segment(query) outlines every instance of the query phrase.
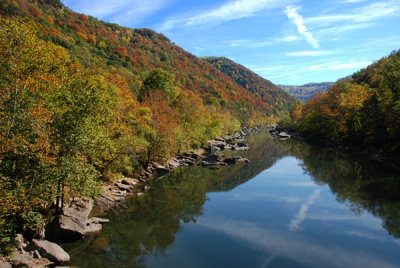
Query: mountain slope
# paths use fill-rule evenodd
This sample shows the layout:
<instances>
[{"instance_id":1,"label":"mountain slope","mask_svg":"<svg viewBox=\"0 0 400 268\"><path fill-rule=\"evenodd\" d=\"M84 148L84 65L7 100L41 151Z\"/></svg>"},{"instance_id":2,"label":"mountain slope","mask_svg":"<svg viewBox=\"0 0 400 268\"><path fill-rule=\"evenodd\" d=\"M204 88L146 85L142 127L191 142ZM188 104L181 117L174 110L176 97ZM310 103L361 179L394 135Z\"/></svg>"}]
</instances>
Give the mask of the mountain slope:
<instances>
[{"instance_id":1,"label":"mountain slope","mask_svg":"<svg viewBox=\"0 0 400 268\"><path fill-rule=\"evenodd\" d=\"M324 92L328 90L331 86L335 84L334 82L324 82L320 83L310 83L303 85L299 86L285 85L277 85L277 86L297 99L303 102L305 102L312 97L315 93L320 92Z\"/></svg>"},{"instance_id":2,"label":"mountain slope","mask_svg":"<svg viewBox=\"0 0 400 268\"><path fill-rule=\"evenodd\" d=\"M93 17L73 12L67 8L58 0L41 0L33 2L28 0L1 0L0 5L0 13L4 18L17 17L30 17L39 25L39 37L64 47L85 66L99 73L116 74L124 81L132 92L137 95L146 76L155 68L161 68L174 76L174 85L184 91L188 90L200 95L204 103L211 106L220 111L228 110L244 124L264 123L268 117L279 115L286 110L291 102L287 102L284 95L273 91L260 94L251 90L250 91L236 83L229 77L221 73L213 66L203 61L170 42L164 35L156 33L148 29L131 29L117 25L100 21Z\"/></svg>"},{"instance_id":3,"label":"mountain slope","mask_svg":"<svg viewBox=\"0 0 400 268\"><path fill-rule=\"evenodd\" d=\"M400 133L400 49L354 74L348 79L341 79L325 93L318 94L308 101L305 105L296 107L291 113L292 118L298 130L311 139L336 144L355 144L359 146L371 148L378 151L400 153L400 147L399 137Z\"/></svg>"},{"instance_id":4,"label":"mountain slope","mask_svg":"<svg viewBox=\"0 0 400 268\"><path fill-rule=\"evenodd\" d=\"M237 83L246 88L255 95L262 99L262 101L268 104L270 108L270 112L272 112L276 115L279 115L281 111L289 108L296 100L271 82L261 77L250 70L241 65L236 63L229 59L224 57L204 57L203 60L215 66L219 70L225 74L229 76Z\"/></svg>"}]
</instances>

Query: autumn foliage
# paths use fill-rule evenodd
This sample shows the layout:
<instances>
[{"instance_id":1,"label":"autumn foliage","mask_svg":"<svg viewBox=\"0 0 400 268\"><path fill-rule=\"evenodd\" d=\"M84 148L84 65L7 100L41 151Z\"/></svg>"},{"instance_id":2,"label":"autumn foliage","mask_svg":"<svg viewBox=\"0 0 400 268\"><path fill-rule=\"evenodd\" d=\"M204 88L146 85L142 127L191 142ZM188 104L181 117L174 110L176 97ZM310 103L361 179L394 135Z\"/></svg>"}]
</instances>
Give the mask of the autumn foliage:
<instances>
[{"instance_id":1,"label":"autumn foliage","mask_svg":"<svg viewBox=\"0 0 400 268\"><path fill-rule=\"evenodd\" d=\"M334 144L354 144L358 146L365 146L379 151L392 152L400 152L400 144L399 140L400 128L400 51L396 51L366 68L356 73L348 80L339 81L327 92L317 94L303 106L299 105L293 108L291 116L296 128L311 140Z\"/></svg>"},{"instance_id":2,"label":"autumn foliage","mask_svg":"<svg viewBox=\"0 0 400 268\"><path fill-rule=\"evenodd\" d=\"M239 130L241 125L253 125L267 122L270 118L284 112L287 102L283 105L265 104L266 97L245 88L210 64L188 53L172 43L164 36L147 29L131 29L100 21L90 16L76 13L68 9L59 0L2 0L0 4L0 201L0 242L4 245L11 245L16 232L34 233L40 230L48 220L47 216L58 212L72 197L87 196L97 197L101 181L113 180L122 176L132 176L143 169L152 161L164 162L172 155L203 146L208 139Z\"/></svg>"}]
</instances>

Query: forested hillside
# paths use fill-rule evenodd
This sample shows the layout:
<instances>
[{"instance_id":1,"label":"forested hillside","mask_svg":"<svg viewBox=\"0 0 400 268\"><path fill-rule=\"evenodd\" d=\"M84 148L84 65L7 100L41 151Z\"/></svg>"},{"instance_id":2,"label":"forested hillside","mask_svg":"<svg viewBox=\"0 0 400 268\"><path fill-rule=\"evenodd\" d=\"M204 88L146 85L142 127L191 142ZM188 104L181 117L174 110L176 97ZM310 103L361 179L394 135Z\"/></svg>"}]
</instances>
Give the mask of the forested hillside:
<instances>
[{"instance_id":1,"label":"forested hillside","mask_svg":"<svg viewBox=\"0 0 400 268\"><path fill-rule=\"evenodd\" d=\"M281 85L277 85L277 86L297 99L303 102L305 102L311 98L313 97L313 95L319 92L324 92L330 89L331 86L335 84L336 83L330 82L324 82L322 83L309 83L301 86Z\"/></svg>"},{"instance_id":2,"label":"forested hillside","mask_svg":"<svg viewBox=\"0 0 400 268\"><path fill-rule=\"evenodd\" d=\"M262 99L262 101L266 103L273 109L273 113L279 115L281 111L289 108L295 101L295 99L286 93L271 82L261 77L250 70L241 65L234 62L227 58L223 57L206 57L202 59L209 63L214 65L216 68L230 77L237 83L251 92L258 97Z\"/></svg>"},{"instance_id":3,"label":"forested hillside","mask_svg":"<svg viewBox=\"0 0 400 268\"><path fill-rule=\"evenodd\" d=\"M365 146L383 152L400 152L400 50L394 52L355 74L350 79L338 81L328 92L318 94L302 106L296 106L291 112L291 116L294 123L293 127L298 129L309 139L337 144L355 144L359 146Z\"/></svg>"},{"instance_id":4,"label":"forested hillside","mask_svg":"<svg viewBox=\"0 0 400 268\"><path fill-rule=\"evenodd\" d=\"M136 97L139 93L142 83L151 71L158 67L172 75L172 84L181 90L194 92L201 97L205 105L209 105L221 112L226 111L234 115L243 124L253 125L262 123L270 116L277 116L286 109L288 105L280 105L281 100L274 100L278 95L269 96L271 101L264 103L260 97L235 83L227 76L221 73L217 69L183 50L169 41L167 37L148 29L131 29L114 24L102 22L95 18L74 12L65 7L57 0L17 0L13 1L3 0L0 4L0 13L4 18L19 17L31 17L39 27L38 35L42 40L50 41L67 49L72 56L78 58L80 63L98 73L102 73L106 76L112 76L124 82Z\"/></svg>"},{"instance_id":5,"label":"forested hillside","mask_svg":"<svg viewBox=\"0 0 400 268\"><path fill-rule=\"evenodd\" d=\"M202 146L209 139L239 130L241 125L249 126L266 123L286 113L290 102L277 93L271 96L250 91L235 82L231 78L204 61L195 57L172 43L164 36L147 29L131 29L100 21L92 17L73 12L57 0L0 0L0 204L0 242L4 245L11 245L16 232L34 232L40 230L54 212L59 212L65 201L73 197L96 196L102 181L111 181L122 176L132 176L144 168L152 161L164 161L172 155Z\"/></svg>"}]
</instances>

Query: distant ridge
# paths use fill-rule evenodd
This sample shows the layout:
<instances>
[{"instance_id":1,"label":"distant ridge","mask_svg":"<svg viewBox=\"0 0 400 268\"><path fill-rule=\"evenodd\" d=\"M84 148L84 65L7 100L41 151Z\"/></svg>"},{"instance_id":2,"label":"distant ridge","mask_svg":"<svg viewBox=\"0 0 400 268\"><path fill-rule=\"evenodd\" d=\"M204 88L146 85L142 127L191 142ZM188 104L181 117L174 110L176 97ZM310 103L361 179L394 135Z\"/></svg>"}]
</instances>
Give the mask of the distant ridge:
<instances>
[{"instance_id":1,"label":"distant ridge","mask_svg":"<svg viewBox=\"0 0 400 268\"><path fill-rule=\"evenodd\" d=\"M279 85L277 86L297 99L303 102L305 102L311 98L312 98L315 93L328 91L335 83L333 82L324 82L320 83L308 83L300 86L286 85Z\"/></svg>"}]
</instances>

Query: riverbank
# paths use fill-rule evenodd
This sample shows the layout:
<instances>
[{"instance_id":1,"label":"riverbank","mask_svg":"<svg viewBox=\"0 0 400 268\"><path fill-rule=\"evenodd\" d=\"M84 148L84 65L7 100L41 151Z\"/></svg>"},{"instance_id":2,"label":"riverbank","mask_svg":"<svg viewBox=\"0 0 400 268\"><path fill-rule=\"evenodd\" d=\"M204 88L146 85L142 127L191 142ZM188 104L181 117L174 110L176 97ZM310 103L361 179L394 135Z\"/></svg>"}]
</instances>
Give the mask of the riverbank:
<instances>
[{"instance_id":1,"label":"riverbank","mask_svg":"<svg viewBox=\"0 0 400 268\"><path fill-rule=\"evenodd\" d=\"M18 250L12 254L12 257L0 259L0 267L22 266L29 267L50 267L67 264L69 260L69 255L58 245L43 238L58 242L79 239L85 236L101 231L102 225L108 223L108 219L103 219L96 217L88 217L93 215L100 216L107 215L108 212L118 207L124 207L123 201L129 197L142 195L149 190L148 182L160 178L172 171L177 169L182 166L199 165L204 167L215 168L222 166L235 164L239 162L244 162L249 163L248 159L237 156L227 157L215 153L225 150L239 151L244 150L248 150L249 146L245 142L246 135L270 128L265 126L264 127L244 128L240 131L223 138L219 137L208 141L208 147L199 150L177 155L164 163L150 163L146 169L131 178L124 177L112 183L108 184L102 186L102 192L99 198L95 201L88 199L75 199L71 200L69 206L63 209L62 215L46 227L46 237L43 233L38 240L33 239L28 241L22 235L18 235Z\"/></svg>"}]
</instances>

